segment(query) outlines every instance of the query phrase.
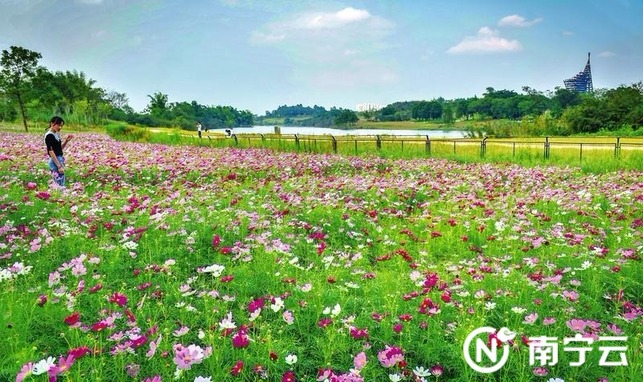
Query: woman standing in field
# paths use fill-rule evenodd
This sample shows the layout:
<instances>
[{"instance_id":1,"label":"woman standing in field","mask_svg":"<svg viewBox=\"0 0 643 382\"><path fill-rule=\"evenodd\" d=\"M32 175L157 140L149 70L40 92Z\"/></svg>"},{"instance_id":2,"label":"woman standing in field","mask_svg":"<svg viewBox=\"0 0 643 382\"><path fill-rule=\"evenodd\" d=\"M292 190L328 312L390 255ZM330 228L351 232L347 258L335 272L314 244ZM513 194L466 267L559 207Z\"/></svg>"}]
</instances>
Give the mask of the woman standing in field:
<instances>
[{"instance_id":1,"label":"woman standing in field","mask_svg":"<svg viewBox=\"0 0 643 382\"><path fill-rule=\"evenodd\" d=\"M50 120L49 129L45 135L44 139L46 147L47 153L50 159L48 164L55 182L61 187L65 187L65 161L63 151L67 144L73 137L72 135L68 135L63 142L59 134L65 121L59 116L55 116Z\"/></svg>"}]
</instances>

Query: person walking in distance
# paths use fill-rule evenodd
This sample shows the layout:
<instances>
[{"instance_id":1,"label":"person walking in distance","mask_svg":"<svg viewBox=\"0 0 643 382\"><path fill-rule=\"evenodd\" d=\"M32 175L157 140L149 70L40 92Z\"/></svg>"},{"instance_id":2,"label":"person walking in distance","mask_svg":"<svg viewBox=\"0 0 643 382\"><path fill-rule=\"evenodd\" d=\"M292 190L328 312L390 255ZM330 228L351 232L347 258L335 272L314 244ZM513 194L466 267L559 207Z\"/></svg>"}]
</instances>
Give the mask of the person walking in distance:
<instances>
[{"instance_id":1,"label":"person walking in distance","mask_svg":"<svg viewBox=\"0 0 643 382\"><path fill-rule=\"evenodd\" d=\"M73 137L72 135L67 135L63 142L60 136L60 132L65 121L59 116L54 116L50 121L48 130L45 135L44 139L49 160L48 164L55 182L61 187L65 187L65 161L63 151L67 144Z\"/></svg>"},{"instance_id":2,"label":"person walking in distance","mask_svg":"<svg viewBox=\"0 0 643 382\"><path fill-rule=\"evenodd\" d=\"M202 136L202 124L198 121L197 120L196 125L197 129L199 138L203 137Z\"/></svg>"}]
</instances>

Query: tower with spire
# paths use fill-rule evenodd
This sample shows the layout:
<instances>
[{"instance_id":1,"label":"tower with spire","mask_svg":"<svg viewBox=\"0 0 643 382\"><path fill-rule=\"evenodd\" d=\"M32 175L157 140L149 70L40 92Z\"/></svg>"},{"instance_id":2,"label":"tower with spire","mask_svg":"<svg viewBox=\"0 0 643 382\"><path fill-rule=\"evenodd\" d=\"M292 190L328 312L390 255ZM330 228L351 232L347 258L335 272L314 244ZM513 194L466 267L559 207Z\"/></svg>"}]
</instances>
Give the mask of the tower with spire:
<instances>
[{"instance_id":1,"label":"tower with spire","mask_svg":"<svg viewBox=\"0 0 643 382\"><path fill-rule=\"evenodd\" d=\"M566 89L571 90L575 90L579 92L593 92L593 86L591 70L590 59L590 53L588 53L588 57L586 65L583 71L570 78L563 81Z\"/></svg>"}]
</instances>

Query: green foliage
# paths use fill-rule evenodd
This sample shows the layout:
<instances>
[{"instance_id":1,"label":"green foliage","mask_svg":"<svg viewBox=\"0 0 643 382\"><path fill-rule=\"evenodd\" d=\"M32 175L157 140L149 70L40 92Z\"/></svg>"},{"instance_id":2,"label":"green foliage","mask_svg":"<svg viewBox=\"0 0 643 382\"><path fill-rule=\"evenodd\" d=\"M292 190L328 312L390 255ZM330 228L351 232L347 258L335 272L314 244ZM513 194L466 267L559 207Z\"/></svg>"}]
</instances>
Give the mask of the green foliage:
<instances>
[{"instance_id":1,"label":"green foliage","mask_svg":"<svg viewBox=\"0 0 643 382\"><path fill-rule=\"evenodd\" d=\"M148 129L138 127L120 123L111 123L104 127L108 135L117 140L124 141L128 141L145 142L149 141L150 133Z\"/></svg>"},{"instance_id":2,"label":"green foliage","mask_svg":"<svg viewBox=\"0 0 643 382\"><path fill-rule=\"evenodd\" d=\"M26 112L26 99L25 95L33 78L36 74L36 69L38 64L38 60L42 58L41 54L18 46L11 46L9 51L3 49L0 64L2 68L0 71L0 88L9 98L14 100L18 104L21 114L25 131L28 131L27 117Z\"/></svg>"}]
</instances>

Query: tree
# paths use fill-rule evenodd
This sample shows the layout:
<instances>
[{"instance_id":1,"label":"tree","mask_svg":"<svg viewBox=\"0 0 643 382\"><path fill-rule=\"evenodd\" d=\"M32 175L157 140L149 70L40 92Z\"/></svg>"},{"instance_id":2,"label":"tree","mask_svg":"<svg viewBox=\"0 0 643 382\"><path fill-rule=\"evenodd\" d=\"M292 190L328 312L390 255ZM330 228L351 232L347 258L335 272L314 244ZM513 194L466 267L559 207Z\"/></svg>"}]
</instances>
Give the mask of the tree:
<instances>
[{"instance_id":1,"label":"tree","mask_svg":"<svg viewBox=\"0 0 643 382\"><path fill-rule=\"evenodd\" d=\"M166 117L166 115L169 110L168 99L169 101L168 95L160 92L157 92L152 95L148 95L150 102L147 108L151 115L157 117Z\"/></svg>"},{"instance_id":2,"label":"tree","mask_svg":"<svg viewBox=\"0 0 643 382\"><path fill-rule=\"evenodd\" d=\"M0 72L0 86L4 89L6 93L14 97L18 104L21 114L25 131L28 131L26 111L26 101L24 96L28 84L35 75L39 59L42 58L41 54L21 47L11 46L9 51L3 49L0 61L2 68Z\"/></svg>"},{"instance_id":3,"label":"tree","mask_svg":"<svg viewBox=\"0 0 643 382\"><path fill-rule=\"evenodd\" d=\"M351 125L357 122L359 119L357 115L354 111L346 109L343 109L337 116L334 121L336 125Z\"/></svg>"}]
</instances>

